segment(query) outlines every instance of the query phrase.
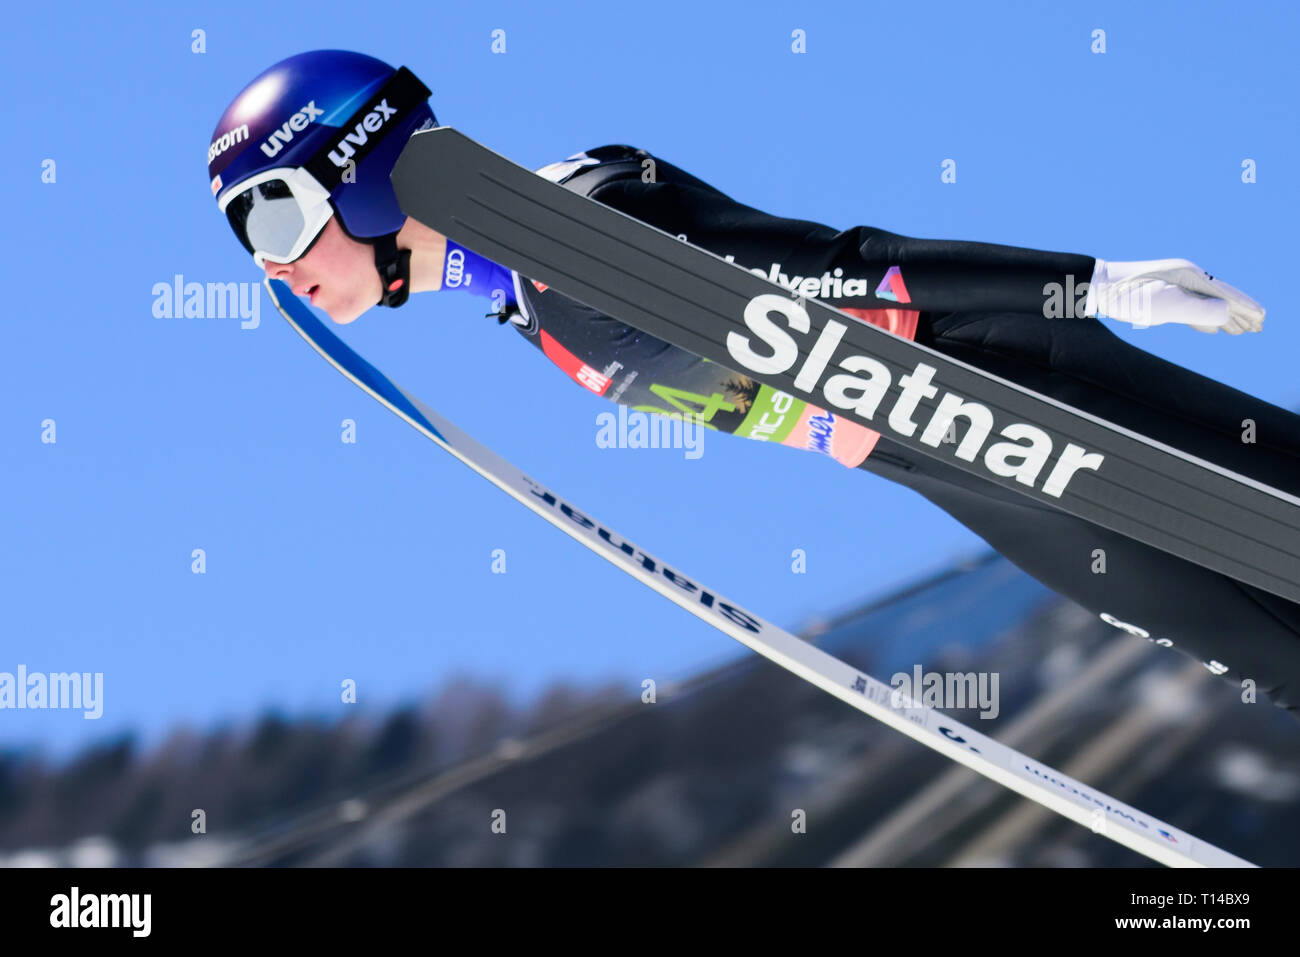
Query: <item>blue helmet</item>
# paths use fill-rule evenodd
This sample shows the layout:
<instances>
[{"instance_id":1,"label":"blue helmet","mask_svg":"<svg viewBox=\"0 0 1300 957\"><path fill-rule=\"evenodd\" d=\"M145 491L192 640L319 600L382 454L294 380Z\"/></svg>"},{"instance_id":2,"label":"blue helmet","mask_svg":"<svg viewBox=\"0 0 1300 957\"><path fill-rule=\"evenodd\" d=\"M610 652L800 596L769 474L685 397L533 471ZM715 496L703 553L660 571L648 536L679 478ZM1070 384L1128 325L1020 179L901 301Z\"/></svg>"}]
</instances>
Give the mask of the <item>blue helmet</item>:
<instances>
[{"instance_id":1,"label":"blue helmet","mask_svg":"<svg viewBox=\"0 0 1300 957\"><path fill-rule=\"evenodd\" d=\"M215 127L208 153L208 170L212 191L239 238L261 267L265 261L289 262L305 254L333 213L350 236L376 245L376 262L387 285L401 270L385 274L384 261L396 257L395 235L405 220L388 177L411 133L437 124L427 100L430 91L405 68L395 69L377 58L346 51L330 50L302 53L279 62L255 78L226 109ZM401 297L404 301L409 282L402 283Z\"/></svg>"}]
</instances>

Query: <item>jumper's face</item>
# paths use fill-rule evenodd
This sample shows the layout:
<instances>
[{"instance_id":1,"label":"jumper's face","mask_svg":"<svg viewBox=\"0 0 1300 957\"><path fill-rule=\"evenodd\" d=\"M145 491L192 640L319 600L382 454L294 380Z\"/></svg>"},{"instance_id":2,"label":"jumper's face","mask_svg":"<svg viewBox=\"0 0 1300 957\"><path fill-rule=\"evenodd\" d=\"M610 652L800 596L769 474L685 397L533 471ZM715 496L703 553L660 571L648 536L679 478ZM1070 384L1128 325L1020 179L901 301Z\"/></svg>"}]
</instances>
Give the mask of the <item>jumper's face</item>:
<instances>
[{"instance_id":1,"label":"jumper's face","mask_svg":"<svg viewBox=\"0 0 1300 957\"><path fill-rule=\"evenodd\" d=\"M373 246L351 238L339 225L336 217L331 217L318 238L304 255L288 264L266 262L265 267L267 276L287 282L295 294L309 296L312 304L321 308L337 323L350 323L379 302L383 291L380 277L375 267Z\"/></svg>"}]
</instances>

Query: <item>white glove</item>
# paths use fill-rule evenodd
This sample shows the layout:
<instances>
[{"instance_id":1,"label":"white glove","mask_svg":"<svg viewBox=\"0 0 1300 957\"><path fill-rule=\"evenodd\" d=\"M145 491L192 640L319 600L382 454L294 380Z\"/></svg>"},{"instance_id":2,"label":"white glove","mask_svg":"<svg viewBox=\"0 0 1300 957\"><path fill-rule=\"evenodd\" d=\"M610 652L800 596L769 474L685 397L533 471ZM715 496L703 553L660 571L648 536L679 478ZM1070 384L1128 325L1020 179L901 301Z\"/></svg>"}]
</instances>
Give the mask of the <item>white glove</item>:
<instances>
[{"instance_id":1,"label":"white glove","mask_svg":"<svg viewBox=\"0 0 1300 957\"><path fill-rule=\"evenodd\" d=\"M1139 328L1171 322L1187 324L1201 332L1214 333L1221 329L1230 334L1261 331L1266 312L1260 304L1235 288L1213 277L1188 260L1180 259L1117 263L1097 259L1085 304L1085 315L1129 322Z\"/></svg>"}]
</instances>

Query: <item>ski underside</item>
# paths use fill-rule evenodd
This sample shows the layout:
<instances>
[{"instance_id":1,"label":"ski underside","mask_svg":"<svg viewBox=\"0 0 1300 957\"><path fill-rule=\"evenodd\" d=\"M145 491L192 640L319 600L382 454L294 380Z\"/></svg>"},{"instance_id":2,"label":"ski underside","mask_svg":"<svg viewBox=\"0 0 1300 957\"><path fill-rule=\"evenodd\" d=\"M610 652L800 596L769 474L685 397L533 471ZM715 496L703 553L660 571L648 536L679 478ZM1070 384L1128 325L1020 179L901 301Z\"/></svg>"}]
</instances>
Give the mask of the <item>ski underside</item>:
<instances>
[{"instance_id":1,"label":"ski underside","mask_svg":"<svg viewBox=\"0 0 1300 957\"><path fill-rule=\"evenodd\" d=\"M1300 499L1039 394L848 315L817 299L803 297L741 266L538 175L447 126L413 134L391 176L403 212L491 260L675 346L868 427L922 455L931 456L1032 499L1295 602L1300 602Z\"/></svg>"},{"instance_id":2,"label":"ski underside","mask_svg":"<svg viewBox=\"0 0 1300 957\"><path fill-rule=\"evenodd\" d=\"M1015 792L1153 860L1171 866L1251 867L1251 863L1091 788L933 709L899 697L896 690L769 622L638 547L493 452L395 384L343 342L281 280L265 280L273 303L293 328L331 365L412 427L526 507L637 580L710 625L814 685L907 736Z\"/></svg>"}]
</instances>

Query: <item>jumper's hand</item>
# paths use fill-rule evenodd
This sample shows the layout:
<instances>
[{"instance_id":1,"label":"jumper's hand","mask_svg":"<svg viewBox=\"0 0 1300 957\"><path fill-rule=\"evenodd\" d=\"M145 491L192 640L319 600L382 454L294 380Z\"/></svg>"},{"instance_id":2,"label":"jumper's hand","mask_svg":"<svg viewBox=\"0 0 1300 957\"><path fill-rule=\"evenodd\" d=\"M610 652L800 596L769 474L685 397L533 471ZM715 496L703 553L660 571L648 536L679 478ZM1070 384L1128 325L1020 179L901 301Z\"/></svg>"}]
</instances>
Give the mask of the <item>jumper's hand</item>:
<instances>
[{"instance_id":1,"label":"jumper's hand","mask_svg":"<svg viewBox=\"0 0 1300 957\"><path fill-rule=\"evenodd\" d=\"M1172 322L1187 324L1201 332L1214 333L1221 329L1231 334L1261 331L1266 312L1259 303L1228 284L1214 278L1187 259L1176 259L1123 263L1109 262L1097 259L1085 306L1085 314L1130 322L1137 328Z\"/></svg>"}]
</instances>

